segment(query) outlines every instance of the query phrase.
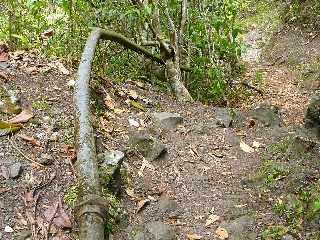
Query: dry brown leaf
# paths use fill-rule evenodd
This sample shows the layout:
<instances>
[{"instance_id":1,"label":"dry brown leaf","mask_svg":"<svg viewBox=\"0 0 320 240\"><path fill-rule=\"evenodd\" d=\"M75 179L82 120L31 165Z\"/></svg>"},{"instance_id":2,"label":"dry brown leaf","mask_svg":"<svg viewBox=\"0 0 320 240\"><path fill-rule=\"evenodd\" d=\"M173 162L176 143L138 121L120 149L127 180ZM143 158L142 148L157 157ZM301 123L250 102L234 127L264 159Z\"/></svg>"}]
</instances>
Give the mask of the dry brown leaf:
<instances>
[{"instance_id":1,"label":"dry brown leaf","mask_svg":"<svg viewBox=\"0 0 320 240\"><path fill-rule=\"evenodd\" d=\"M29 121L34 115L32 111L27 109L24 109L22 112L8 121L10 123L25 123Z\"/></svg>"},{"instance_id":2,"label":"dry brown leaf","mask_svg":"<svg viewBox=\"0 0 320 240\"><path fill-rule=\"evenodd\" d=\"M64 66L61 62L57 61L55 64L55 65L59 70L62 74L67 75L71 74L70 73L70 71L64 67Z\"/></svg>"},{"instance_id":3,"label":"dry brown leaf","mask_svg":"<svg viewBox=\"0 0 320 240\"><path fill-rule=\"evenodd\" d=\"M20 138L35 146L41 147L42 146L40 142L37 140L33 138L26 135L21 135L23 134L17 136L21 137Z\"/></svg>"},{"instance_id":4,"label":"dry brown leaf","mask_svg":"<svg viewBox=\"0 0 320 240\"><path fill-rule=\"evenodd\" d=\"M130 195L130 197L135 199L136 197L137 199L136 193L135 195L134 189L126 188L128 189L125 189L126 192L129 197Z\"/></svg>"},{"instance_id":5,"label":"dry brown leaf","mask_svg":"<svg viewBox=\"0 0 320 240\"><path fill-rule=\"evenodd\" d=\"M229 235L226 229L221 227L219 227L215 232L216 236L221 240L223 240L228 239Z\"/></svg>"},{"instance_id":6,"label":"dry brown leaf","mask_svg":"<svg viewBox=\"0 0 320 240\"><path fill-rule=\"evenodd\" d=\"M204 237L196 234L187 234L187 239L190 240L199 240L203 238Z\"/></svg>"},{"instance_id":7,"label":"dry brown leaf","mask_svg":"<svg viewBox=\"0 0 320 240\"><path fill-rule=\"evenodd\" d=\"M210 214L212 215L209 215L208 219L206 221L205 227L207 227L212 224L220 220L220 216L214 214Z\"/></svg>"},{"instance_id":8,"label":"dry brown leaf","mask_svg":"<svg viewBox=\"0 0 320 240\"><path fill-rule=\"evenodd\" d=\"M0 54L0 62L5 62L9 60L9 54L7 52L3 52L1 53Z\"/></svg>"},{"instance_id":9,"label":"dry brown leaf","mask_svg":"<svg viewBox=\"0 0 320 240\"><path fill-rule=\"evenodd\" d=\"M130 97L135 100L139 99L138 98L138 95L136 91L132 90L129 90L128 94L129 96Z\"/></svg>"},{"instance_id":10,"label":"dry brown leaf","mask_svg":"<svg viewBox=\"0 0 320 240\"><path fill-rule=\"evenodd\" d=\"M33 66L32 67L28 67L24 70L28 73L34 75L38 73L39 71L39 69L37 67Z\"/></svg>"},{"instance_id":11,"label":"dry brown leaf","mask_svg":"<svg viewBox=\"0 0 320 240\"><path fill-rule=\"evenodd\" d=\"M262 144L256 141L253 141L252 147L255 148L260 148Z\"/></svg>"},{"instance_id":12,"label":"dry brown leaf","mask_svg":"<svg viewBox=\"0 0 320 240\"><path fill-rule=\"evenodd\" d=\"M143 199L139 201L138 201L137 205L137 209L136 213L140 212L144 207L150 203L150 199Z\"/></svg>"},{"instance_id":13,"label":"dry brown leaf","mask_svg":"<svg viewBox=\"0 0 320 240\"><path fill-rule=\"evenodd\" d=\"M242 141L240 141L240 146L241 150L243 150L245 152L249 153L253 153L254 151L254 149Z\"/></svg>"},{"instance_id":14,"label":"dry brown leaf","mask_svg":"<svg viewBox=\"0 0 320 240\"><path fill-rule=\"evenodd\" d=\"M44 38L48 38L52 36L53 36L54 32L54 30L53 29L49 29L41 33L41 37Z\"/></svg>"},{"instance_id":15,"label":"dry brown leaf","mask_svg":"<svg viewBox=\"0 0 320 240\"><path fill-rule=\"evenodd\" d=\"M61 204L59 201L49 207L44 213L44 215L47 221L50 222L60 228L71 228L72 226L71 220L70 219L67 213L66 213L61 205Z\"/></svg>"},{"instance_id":16,"label":"dry brown leaf","mask_svg":"<svg viewBox=\"0 0 320 240\"><path fill-rule=\"evenodd\" d=\"M108 93L104 99L104 102L107 108L111 110L113 110L115 107L115 103L114 101Z\"/></svg>"}]
</instances>

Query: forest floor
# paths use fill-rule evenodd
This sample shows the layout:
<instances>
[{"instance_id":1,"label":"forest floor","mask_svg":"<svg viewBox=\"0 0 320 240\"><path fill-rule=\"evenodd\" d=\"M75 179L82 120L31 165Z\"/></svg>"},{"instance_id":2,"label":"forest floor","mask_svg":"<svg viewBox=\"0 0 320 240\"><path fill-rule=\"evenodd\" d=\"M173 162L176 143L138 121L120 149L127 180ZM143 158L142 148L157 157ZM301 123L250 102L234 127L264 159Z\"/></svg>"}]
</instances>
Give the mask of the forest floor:
<instances>
[{"instance_id":1,"label":"forest floor","mask_svg":"<svg viewBox=\"0 0 320 240\"><path fill-rule=\"evenodd\" d=\"M319 143L312 138L302 137L304 114L313 89L318 87L316 81L309 82L314 71L306 71L307 84L297 72L320 53L320 38L297 28L281 27L267 37L261 27L253 25L245 36L248 47L244 60L248 67L244 80L261 88L263 95L254 92L245 104L235 109L220 108L196 103L180 103L164 93L156 90L149 84L133 81L118 85L107 79L94 79L93 96L98 153L117 150L125 153L123 181L119 193L120 201L115 202L117 213L110 239L136 240L151 239L165 240L184 239L194 240L202 239L318 239L319 220L306 225L302 216L298 216L302 229L294 231L284 218L274 213L274 206L285 201L291 184L313 184L319 177L319 166L311 161L318 158ZM72 239L77 230L72 213L76 179L72 164L74 160L72 86L73 76L58 63L44 60L29 52L10 53L10 60L0 62L0 83L6 90L14 90L21 99L23 108L33 107L34 116L19 132L9 137L0 137L0 239L43 239L53 233L56 239ZM294 171L288 165L292 163L291 155L300 154L296 149L302 147L302 153L308 153L311 157L294 163ZM134 147L130 143L152 139L152 144L147 150ZM289 155L284 162L263 161L270 150L272 145L271 158ZM156 112L166 113L167 120L160 119ZM284 147L283 141L287 141L288 137L294 141ZM1 115L4 121L13 116Z\"/></svg>"}]
</instances>

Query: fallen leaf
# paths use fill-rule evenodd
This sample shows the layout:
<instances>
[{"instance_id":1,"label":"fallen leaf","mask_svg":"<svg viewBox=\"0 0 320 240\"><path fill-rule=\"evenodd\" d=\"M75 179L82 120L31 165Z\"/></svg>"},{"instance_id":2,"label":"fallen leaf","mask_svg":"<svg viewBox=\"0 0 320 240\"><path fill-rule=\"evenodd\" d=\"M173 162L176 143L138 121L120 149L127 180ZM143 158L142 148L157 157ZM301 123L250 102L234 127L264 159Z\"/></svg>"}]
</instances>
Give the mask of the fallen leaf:
<instances>
[{"instance_id":1,"label":"fallen leaf","mask_svg":"<svg viewBox=\"0 0 320 240\"><path fill-rule=\"evenodd\" d=\"M135 195L134 189L128 188L126 189L125 190L128 196L130 196L130 197L135 199L136 197L137 199L136 193Z\"/></svg>"},{"instance_id":2,"label":"fallen leaf","mask_svg":"<svg viewBox=\"0 0 320 240\"><path fill-rule=\"evenodd\" d=\"M143 199L139 201L138 201L137 205L137 209L136 213L140 212L146 205L150 203L150 199L146 198L148 199Z\"/></svg>"},{"instance_id":3,"label":"fallen leaf","mask_svg":"<svg viewBox=\"0 0 320 240\"><path fill-rule=\"evenodd\" d=\"M26 135L21 135L23 134L17 136L21 137L20 138L35 146L41 147L42 146L40 142L37 140L33 138Z\"/></svg>"},{"instance_id":4,"label":"fallen leaf","mask_svg":"<svg viewBox=\"0 0 320 240\"><path fill-rule=\"evenodd\" d=\"M74 87L74 86L76 82L75 80L70 80L67 82L67 86L71 88Z\"/></svg>"},{"instance_id":5,"label":"fallen leaf","mask_svg":"<svg viewBox=\"0 0 320 240\"><path fill-rule=\"evenodd\" d=\"M139 122L132 118L129 118L128 120L130 125L135 127L139 127L140 126Z\"/></svg>"},{"instance_id":6,"label":"fallen leaf","mask_svg":"<svg viewBox=\"0 0 320 240\"><path fill-rule=\"evenodd\" d=\"M9 233L13 233L14 232L13 228L9 226L5 226L4 231L4 232Z\"/></svg>"},{"instance_id":7,"label":"fallen leaf","mask_svg":"<svg viewBox=\"0 0 320 240\"><path fill-rule=\"evenodd\" d=\"M222 154L224 153L218 150L215 150L211 152L212 155L219 158L222 158L226 155Z\"/></svg>"},{"instance_id":8,"label":"fallen leaf","mask_svg":"<svg viewBox=\"0 0 320 240\"><path fill-rule=\"evenodd\" d=\"M14 133L15 132L22 128L22 125L20 124L8 123L0 120L0 137L3 136Z\"/></svg>"},{"instance_id":9,"label":"fallen leaf","mask_svg":"<svg viewBox=\"0 0 320 240\"><path fill-rule=\"evenodd\" d=\"M64 67L64 66L61 62L57 61L55 64L55 65L59 70L62 74L67 75L71 74L70 73L70 71Z\"/></svg>"},{"instance_id":10,"label":"fallen leaf","mask_svg":"<svg viewBox=\"0 0 320 240\"><path fill-rule=\"evenodd\" d=\"M33 66L32 67L28 67L24 70L28 73L34 75L38 73L39 71L39 69L37 67Z\"/></svg>"},{"instance_id":11,"label":"fallen leaf","mask_svg":"<svg viewBox=\"0 0 320 240\"><path fill-rule=\"evenodd\" d=\"M190 240L199 240L203 238L204 237L196 234L187 234L187 239Z\"/></svg>"},{"instance_id":12,"label":"fallen leaf","mask_svg":"<svg viewBox=\"0 0 320 240\"><path fill-rule=\"evenodd\" d=\"M125 112L125 110L117 108L116 108L112 110L115 112L113 113L120 114L122 113Z\"/></svg>"},{"instance_id":13,"label":"fallen leaf","mask_svg":"<svg viewBox=\"0 0 320 240\"><path fill-rule=\"evenodd\" d=\"M241 150L243 150L245 152L249 153L253 153L254 151L254 149L242 141L240 141L240 146Z\"/></svg>"},{"instance_id":14,"label":"fallen leaf","mask_svg":"<svg viewBox=\"0 0 320 240\"><path fill-rule=\"evenodd\" d=\"M210 215L209 215L208 219L206 221L205 227L207 227L212 224L220 220L220 216L212 214Z\"/></svg>"},{"instance_id":15,"label":"fallen leaf","mask_svg":"<svg viewBox=\"0 0 320 240\"><path fill-rule=\"evenodd\" d=\"M44 213L44 215L47 221L50 222L58 227L63 229L66 228L71 228L72 226L71 220L70 219L68 215L64 210L61 203L59 201L53 204L54 205L49 206Z\"/></svg>"},{"instance_id":16,"label":"fallen leaf","mask_svg":"<svg viewBox=\"0 0 320 240\"><path fill-rule=\"evenodd\" d=\"M0 53L0 62L5 62L9 60L9 54L5 52L1 52L3 53Z\"/></svg>"},{"instance_id":17,"label":"fallen leaf","mask_svg":"<svg viewBox=\"0 0 320 240\"><path fill-rule=\"evenodd\" d=\"M53 29L49 29L41 33L41 37L44 38L48 38L52 36L53 36L54 32L54 30Z\"/></svg>"},{"instance_id":18,"label":"fallen leaf","mask_svg":"<svg viewBox=\"0 0 320 240\"><path fill-rule=\"evenodd\" d=\"M253 141L252 147L255 148L260 148L262 144L256 141Z\"/></svg>"},{"instance_id":19,"label":"fallen leaf","mask_svg":"<svg viewBox=\"0 0 320 240\"><path fill-rule=\"evenodd\" d=\"M125 101L127 102L126 103L133 107L138 109L142 111L146 111L144 106L142 106L139 102L129 99Z\"/></svg>"},{"instance_id":20,"label":"fallen leaf","mask_svg":"<svg viewBox=\"0 0 320 240\"><path fill-rule=\"evenodd\" d=\"M32 111L27 109L24 110L19 114L8 121L10 123L25 123L29 121L34 115Z\"/></svg>"},{"instance_id":21,"label":"fallen leaf","mask_svg":"<svg viewBox=\"0 0 320 240\"><path fill-rule=\"evenodd\" d=\"M226 229L220 227L219 226L215 232L216 236L221 240L223 240L228 239L229 235Z\"/></svg>"},{"instance_id":22,"label":"fallen leaf","mask_svg":"<svg viewBox=\"0 0 320 240\"><path fill-rule=\"evenodd\" d=\"M107 108L111 110L113 110L115 107L115 103L114 101L108 93L104 99L104 102Z\"/></svg>"},{"instance_id":23,"label":"fallen leaf","mask_svg":"<svg viewBox=\"0 0 320 240\"><path fill-rule=\"evenodd\" d=\"M139 99L138 98L138 95L136 91L132 90L129 90L128 94L129 96L130 97L135 100Z\"/></svg>"}]
</instances>

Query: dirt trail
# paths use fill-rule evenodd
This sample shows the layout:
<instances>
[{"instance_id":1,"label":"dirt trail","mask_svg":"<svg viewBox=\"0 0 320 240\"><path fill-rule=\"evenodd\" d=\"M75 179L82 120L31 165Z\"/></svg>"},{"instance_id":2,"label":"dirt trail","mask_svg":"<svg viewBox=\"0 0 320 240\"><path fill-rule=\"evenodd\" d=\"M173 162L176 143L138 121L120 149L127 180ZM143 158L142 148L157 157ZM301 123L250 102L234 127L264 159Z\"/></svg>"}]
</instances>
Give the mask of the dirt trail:
<instances>
[{"instance_id":1,"label":"dirt trail","mask_svg":"<svg viewBox=\"0 0 320 240\"><path fill-rule=\"evenodd\" d=\"M264 72L265 93L262 97L254 96L252 103L255 105L266 101L279 107L283 123L279 126L276 113L271 119L265 116L253 122L248 112L238 112L239 118L232 120L228 110L204 105L199 103L187 104L179 103L165 94L157 91L150 85L129 81L120 86L108 81L104 81L115 103L115 110L107 110L103 105L103 114L95 119L98 151L120 150L126 153L124 164L125 180L120 192L120 208L124 211L116 217L119 224L114 230L111 239L131 240L154 239L164 240L185 239L198 239L195 234L205 239L234 239L258 239L262 229L271 219L270 206L265 206L254 189L248 187L246 183L249 177L257 173L260 163L260 155L268 144L277 141L289 132L287 125L302 123L304 110L310 96L297 87L295 77L286 69L258 59L260 52L260 44L263 40L262 32L254 28L247 36L250 49L246 59L249 63L249 70L246 76L246 80L252 80L258 70ZM19 235L35 226L28 215L29 210L25 203L27 189L41 185L41 181L47 182L52 172L56 173L55 179L41 190L36 212L37 216L44 218L44 210L58 200L59 196L63 198L69 186L73 184L74 178L70 161L72 157L72 114L71 91L67 85L68 79L54 70L44 73L28 74L23 61L16 66L12 63L1 71L6 72L13 71L13 76L2 80L10 89L20 89L22 96L30 102L46 102L44 109L35 110L36 117L19 133L31 136L41 142L41 147L34 146L15 135L9 139L1 138L0 147L1 167L5 166L5 162L14 161L22 164L23 173L13 180L1 177L0 190L0 239L11 239L15 235ZM154 161L148 162L134 149L128 147L128 141L136 132L146 132L166 145L167 154ZM158 126L150 115L154 112L180 113L183 122L169 129ZM44 153L52 157L52 163L43 168L39 168L26 161L26 156L40 161ZM126 100L135 92L147 111L126 104ZM36 59L32 59L27 63L41 69L46 63L38 64ZM97 96L106 94L101 87L94 92ZM58 138L49 139L56 131ZM9 225L13 231L3 231ZM19 148L22 154L13 147L12 143ZM94 98L96 110L99 102ZM65 232L57 231L64 236ZM267 108L268 113L274 111ZM37 227L41 229L38 221Z\"/></svg>"}]
</instances>

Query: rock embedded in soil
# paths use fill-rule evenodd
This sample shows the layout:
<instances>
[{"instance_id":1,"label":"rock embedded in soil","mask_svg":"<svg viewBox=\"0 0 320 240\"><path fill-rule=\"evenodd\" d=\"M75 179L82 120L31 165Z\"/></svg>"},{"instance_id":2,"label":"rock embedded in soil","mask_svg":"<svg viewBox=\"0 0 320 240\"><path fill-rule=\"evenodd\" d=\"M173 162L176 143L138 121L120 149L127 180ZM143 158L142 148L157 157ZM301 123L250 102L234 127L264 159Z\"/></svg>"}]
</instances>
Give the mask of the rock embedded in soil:
<instances>
[{"instance_id":1,"label":"rock embedded in soil","mask_svg":"<svg viewBox=\"0 0 320 240\"><path fill-rule=\"evenodd\" d=\"M146 132L137 132L130 136L129 141L129 146L134 149L141 153L143 157L147 159L149 161L153 161L158 159L162 157L167 151L167 149L165 145L158 139L152 136Z\"/></svg>"},{"instance_id":2,"label":"rock embedded in soil","mask_svg":"<svg viewBox=\"0 0 320 240\"><path fill-rule=\"evenodd\" d=\"M216 108L215 110L216 118L216 122L218 126L225 128L231 127L233 121L232 110L227 108Z\"/></svg>"},{"instance_id":3,"label":"rock embedded in soil","mask_svg":"<svg viewBox=\"0 0 320 240\"><path fill-rule=\"evenodd\" d=\"M162 128L165 129L175 129L178 125L183 123L183 119L180 114L175 113L161 112L155 112L151 114L152 119Z\"/></svg>"},{"instance_id":4,"label":"rock embedded in soil","mask_svg":"<svg viewBox=\"0 0 320 240\"><path fill-rule=\"evenodd\" d=\"M248 240L255 240L257 236L256 235L255 233L249 230L252 226L253 228L254 220L252 217L248 216L242 216L232 221L228 222L221 223L220 227L225 228L229 234L229 240L245 239Z\"/></svg>"},{"instance_id":5,"label":"rock embedded in soil","mask_svg":"<svg viewBox=\"0 0 320 240\"><path fill-rule=\"evenodd\" d=\"M320 135L320 95L320 91L317 91L313 96L307 108L305 116L305 127L310 129L314 129L318 136Z\"/></svg>"},{"instance_id":6,"label":"rock embedded in soil","mask_svg":"<svg viewBox=\"0 0 320 240\"><path fill-rule=\"evenodd\" d=\"M175 214L178 206L177 202L173 200L166 197L166 198L161 199L159 202L159 210L163 215L167 215L171 216Z\"/></svg>"},{"instance_id":7,"label":"rock embedded in soil","mask_svg":"<svg viewBox=\"0 0 320 240\"><path fill-rule=\"evenodd\" d=\"M272 105L266 104L261 104L254 109L249 112L249 116L253 119L254 119L260 122L266 127L273 127L280 126L281 122L279 110L278 108Z\"/></svg>"},{"instance_id":8,"label":"rock embedded in soil","mask_svg":"<svg viewBox=\"0 0 320 240\"><path fill-rule=\"evenodd\" d=\"M171 226L163 223L159 221L154 221L156 222L151 222L146 225L145 230L146 235L145 233L146 240L176 240L176 234L175 229Z\"/></svg>"},{"instance_id":9,"label":"rock embedded in soil","mask_svg":"<svg viewBox=\"0 0 320 240\"><path fill-rule=\"evenodd\" d=\"M139 231L133 231L135 232L131 233L129 240L146 240L145 235L142 231L138 230Z\"/></svg>"},{"instance_id":10,"label":"rock embedded in soil","mask_svg":"<svg viewBox=\"0 0 320 240\"><path fill-rule=\"evenodd\" d=\"M45 153L41 154L41 155L38 161L38 162L43 165L50 165L52 164L54 160L52 156L50 154Z\"/></svg>"},{"instance_id":11,"label":"rock embedded in soil","mask_svg":"<svg viewBox=\"0 0 320 240\"><path fill-rule=\"evenodd\" d=\"M296 239L292 236L288 234L284 236L283 235L282 240L294 240Z\"/></svg>"},{"instance_id":12,"label":"rock embedded in soil","mask_svg":"<svg viewBox=\"0 0 320 240\"><path fill-rule=\"evenodd\" d=\"M21 164L17 162L18 163L8 163L1 167L2 176L7 179L11 178L12 179L18 178L21 175L22 171L22 166Z\"/></svg>"},{"instance_id":13,"label":"rock embedded in soil","mask_svg":"<svg viewBox=\"0 0 320 240\"><path fill-rule=\"evenodd\" d=\"M110 150L112 151L107 151L103 153L98 153L97 157L99 164L100 175L103 179L102 180L104 185L111 185L108 187L115 192L117 192L120 186L117 185L121 183L120 182L121 176L120 172L122 163L125 156L126 155L122 152L117 150Z\"/></svg>"}]
</instances>

